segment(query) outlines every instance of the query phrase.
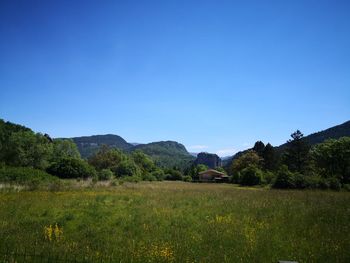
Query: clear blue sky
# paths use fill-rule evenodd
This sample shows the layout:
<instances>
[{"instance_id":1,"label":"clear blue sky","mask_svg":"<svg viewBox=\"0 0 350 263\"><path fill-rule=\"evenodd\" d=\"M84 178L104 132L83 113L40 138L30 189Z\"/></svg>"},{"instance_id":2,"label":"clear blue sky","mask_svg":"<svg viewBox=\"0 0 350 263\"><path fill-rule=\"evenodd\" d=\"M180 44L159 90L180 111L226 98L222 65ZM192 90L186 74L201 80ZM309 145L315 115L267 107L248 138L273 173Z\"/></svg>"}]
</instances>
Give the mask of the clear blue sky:
<instances>
[{"instance_id":1,"label":"clear blue sky","mask_svg":"<svg viewBox=\"0 0 350 263\"><path fill-rule=\"evenodd\" d=\"M113 133L120 135L130 142L147 142L163 140L175 140L181 142L192 152L207 151L227 155L250 146L258 139L277 145L286 141L290 133L297 129L307 134L350 120L350 1L345 0L235 1L151 1L71 1L55 0L32 1L0 0L0 118L28 126L37 131L60 137Z\"/></svg>"}]
</instances>

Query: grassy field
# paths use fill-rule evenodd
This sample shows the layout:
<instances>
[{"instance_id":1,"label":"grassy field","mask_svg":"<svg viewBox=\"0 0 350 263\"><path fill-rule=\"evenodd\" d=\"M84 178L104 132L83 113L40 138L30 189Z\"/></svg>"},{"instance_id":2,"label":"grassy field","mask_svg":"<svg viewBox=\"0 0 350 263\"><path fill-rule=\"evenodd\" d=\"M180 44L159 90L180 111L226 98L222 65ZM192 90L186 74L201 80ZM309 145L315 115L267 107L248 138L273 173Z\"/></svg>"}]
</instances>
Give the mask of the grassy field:
<instances>
[{"instance_id":1,"label":"grassy field","mask_svg":"<svg viewBox=\"0 0 350 263\"><path fill-rule=\"evenodd\" d=\"M46 254L54 254L100 262L107 256L113 256L113 262L276 262L280 260L295 260L301 262L350 262L350 194L345 192L301 191L281 191L265 189L243 188L231 185L211 184L200 184L177 182L155 182L153 183L125 184L121 186L89 188L59 192L44 192L34 191L0 193L0 249L14 248Z\"/></svg>"}]
</instances>

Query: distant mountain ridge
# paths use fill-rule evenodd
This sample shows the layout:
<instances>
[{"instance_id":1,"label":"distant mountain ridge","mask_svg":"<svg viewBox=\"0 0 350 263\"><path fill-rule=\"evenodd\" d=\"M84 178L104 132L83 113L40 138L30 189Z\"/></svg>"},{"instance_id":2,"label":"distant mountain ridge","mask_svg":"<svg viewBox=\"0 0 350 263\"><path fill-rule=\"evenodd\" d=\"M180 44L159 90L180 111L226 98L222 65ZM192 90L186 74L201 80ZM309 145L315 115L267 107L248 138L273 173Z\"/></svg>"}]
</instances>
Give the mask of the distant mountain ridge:
<instances>
[{"instance_id":1,"label":"distant mountain ridge","mask_svg":"<svg viewBox=\"0 0 350 263\"><path fill-rule=\"evenodd\" d=\"M115 148L130 152L137 150L140 150L147 154L151 156L158 165L165 167L186 167L189 163L195 159L186 149L184 145L174 141L162 141L145 144L133 143L129 143L124 139L120 136L111 134L107 134L105 135L99 135L76 137L71 138L76 144L80 153L83 158L88 158L98 151L98 150L102 145L106 145L112 148Z\"/></svg>"},{"instance_id":2,"label":"distant mountain ridge","mask_svg":"<svg viewBox=\"0 0 350 263\"><path fill-rule=\"evenodd\" d=\"M93 155L99 149L101 145L108 145L109 147L116 148L124 150L126 150L132 147L133 147L133 145L127 142L120 136L112 134L107 134L105 135L95 135L89 136L75 137L71 138L77 146L80 153L83 158L87 158Z\"/></svg>"}]
</instances>

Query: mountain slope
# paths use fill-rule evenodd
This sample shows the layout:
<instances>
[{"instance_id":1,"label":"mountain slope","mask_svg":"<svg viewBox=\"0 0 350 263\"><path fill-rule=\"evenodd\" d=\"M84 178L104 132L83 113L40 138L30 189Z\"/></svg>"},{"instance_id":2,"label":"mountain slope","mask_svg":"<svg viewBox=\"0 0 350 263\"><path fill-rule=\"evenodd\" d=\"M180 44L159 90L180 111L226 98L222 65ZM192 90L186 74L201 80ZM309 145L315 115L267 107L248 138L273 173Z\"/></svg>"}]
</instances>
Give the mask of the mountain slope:
<instances>
[{"instance_id":1,"label":"mountain slope","mask_svg":"<svg viewBox=\"0 0 350 263\"><path fill-rule=\"evenodd\" d=\"M94 154L100 147L100 146L105 144L106 145L113 148L117 148L119 149L126 150L132 147L133 147L133 145L128 143L121 137L117 135L109 134L105 135L99 135L87 136L77 137L71 138L76 144L82 157L87 158Z\"/></svg>"},{"instance_id":2,"label":"mountain slope","mask_svg":"<svg viewBox=\"0 0 350 263\"><path fill-rule=\"evenodd\" d=\"M310 146L320 143L328 139L338 139L342 137L349 136L350 136L350 121L347 121L342 124L334 126L325 130L319 132L313 133L309 135L304 137L304 140L309 143ZM230 158L223 160L223 166L225 166L229 165L232 161L248 151L248 150L252 150L250 149L252 148L245 150L237 153ZM281 153L289 143L285 143L281 145L276 147L275 148L278 153Z\"/></svg>"},{"instance_id":3,"label":"mountain slope","mask_svg":"<svg viewBox=\"0 0 350 263\"><path fill-rule=\"evenodd\" d=\"M163 167L168 167L168 168L176 166L176 167L183 168L189 165L189 163L195 159L186 149L183 145L177 142L173 141L162 141L158 142L154 142L147 144L143 144L137 145L130 149L132 151L136 150L140 150L145 153L151 156L155 161L159 165Z\"/></svg>"},{"instance_id":4,"label":"mountain slope","mask_svg":"<svg viewBox=\"0 0 350 263\"><path fill-rule=\"evenodd\" d=\"M314 133L304 137L304 140L309 143L310 146L320 143L328 139L338 139L345 136L350 136L350 121L348 121L344 123L327 129L319 132ZM289 143L285 143L277 147L278 150L284 149L288 144Z\"/></svg>"}]
</instances>

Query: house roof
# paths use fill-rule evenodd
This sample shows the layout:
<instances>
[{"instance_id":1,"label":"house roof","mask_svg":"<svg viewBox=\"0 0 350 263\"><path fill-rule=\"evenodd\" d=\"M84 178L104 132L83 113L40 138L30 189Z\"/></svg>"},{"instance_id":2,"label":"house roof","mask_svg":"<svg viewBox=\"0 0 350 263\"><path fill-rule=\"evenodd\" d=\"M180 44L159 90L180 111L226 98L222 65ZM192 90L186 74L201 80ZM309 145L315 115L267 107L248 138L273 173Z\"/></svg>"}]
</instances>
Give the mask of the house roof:
<instances>
[{"instance_id":1,"label":"house roof","mask_svg":"<svg viewBox=\"0 0 350 263\"><path fill-rule=\"evenodd\" d=\"M213 169L209 169L205 171L199 173L199 175L210 173L213 174L222 175L226 175L226 174Z\"/></svg>"}]
</instances>

